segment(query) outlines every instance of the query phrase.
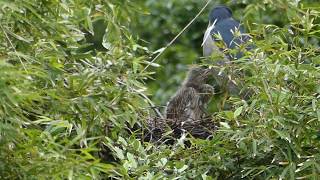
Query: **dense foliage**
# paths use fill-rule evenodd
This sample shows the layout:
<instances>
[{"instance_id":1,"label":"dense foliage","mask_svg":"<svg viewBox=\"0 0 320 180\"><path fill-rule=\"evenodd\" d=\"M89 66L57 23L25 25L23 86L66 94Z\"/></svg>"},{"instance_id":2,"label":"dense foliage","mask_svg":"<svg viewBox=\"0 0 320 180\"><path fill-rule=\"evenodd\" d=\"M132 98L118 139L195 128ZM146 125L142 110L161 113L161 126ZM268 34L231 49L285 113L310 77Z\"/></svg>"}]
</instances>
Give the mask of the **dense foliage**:
<instances>
[{"instance_id":1,"label":"dense foliage","mask_svg":"<svg viewBox=\"0 0 320 180\"><path fill-rule=\"evenodd\" d=\"M224 2L232 8L236 17L244 23L248 32L252 35L255 49L245 53L251 60L237 61L222 70L243 75L234 77L238 83L244 83L252 92L250 99L244 100L237 96L227 97L215 96L211 104L212 121L220 126L211 139L198 139L184 135L171 145L158 142L146 142L142 139L146 122L155 116L152 99L161 107L175 91L185 75L188 64L203 63L213 67L214 59L204 61L201 57L201 43L209 8L195 22L149 69L144 68L155 55L155 51L165 46L204 6L204 1L190 0L154 1L98 0L94 1L78 0L61 1L31 0L0 0L0 119L0 179L105 179L109 177L117 179L304 179L318 179L320 172L320 56L320 18L320 5L317 1L277 0L248 0ZM223 108L220 103L227 103L229 108Z\"/></svg>"}]
</instances>

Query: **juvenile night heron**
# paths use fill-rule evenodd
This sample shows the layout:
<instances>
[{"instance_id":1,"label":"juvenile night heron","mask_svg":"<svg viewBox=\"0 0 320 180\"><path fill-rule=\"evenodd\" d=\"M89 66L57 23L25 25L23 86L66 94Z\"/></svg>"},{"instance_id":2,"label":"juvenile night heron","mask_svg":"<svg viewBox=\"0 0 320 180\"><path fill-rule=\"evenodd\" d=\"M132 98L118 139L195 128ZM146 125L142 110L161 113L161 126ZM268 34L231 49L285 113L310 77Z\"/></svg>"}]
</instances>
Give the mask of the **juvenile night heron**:
<instances>
[{"instance_id":1,"label":"juvenile night heron","mask_svg":"<svg viewBox=\"0 0 320 180\"><path fill-rule=\"evenodd\" d=\"M184 130L190 132L194 136L203 136L204 131L199 128L201 121L205 118L206 114L205 108L214 92L213 86L206 84L208 77L211 76L211 69L207 69L199 67L194 67L190 69L186 78L174 96L172 96L168 103L165 111L165 115L167 120L167 124L175 131L175 134L180 134Z\"/></svg>"}]
</instances>

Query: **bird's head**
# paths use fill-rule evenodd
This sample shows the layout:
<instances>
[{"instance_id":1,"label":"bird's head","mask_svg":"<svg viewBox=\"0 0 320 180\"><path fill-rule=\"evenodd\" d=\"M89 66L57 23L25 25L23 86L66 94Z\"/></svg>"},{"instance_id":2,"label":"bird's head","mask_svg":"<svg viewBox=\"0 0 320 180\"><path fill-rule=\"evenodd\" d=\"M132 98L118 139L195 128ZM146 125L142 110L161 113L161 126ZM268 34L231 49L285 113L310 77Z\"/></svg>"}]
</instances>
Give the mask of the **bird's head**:
<instances>
[{"instance_id":1,"label":"bird's head","mask_svg":"<svg viewBox=\"0 0 320 180\"><path fill-rule=\"evenodd\" d=\"M209 15L209 20L210 24L214 23L214 21L219 21L223 19L231 18L232 16L232 12L230 8L226 6L220 5L221 6L216 6L216 7L212 9Z\"/></svg>"},{"instance_id":2,"label":"bird's head","mask_svg":"<svg viewBox=\"0 0 320 180\"><path fill-rule=\"evenodd\" d=\"M197 67L191 67L191 70L190 68L188 75L186 84L187 83L191 83L194 84L192 83L200 84L205 82L209 75L210 75L211 71L210 69L196 66Z\"/></svg>"}]
</instances>

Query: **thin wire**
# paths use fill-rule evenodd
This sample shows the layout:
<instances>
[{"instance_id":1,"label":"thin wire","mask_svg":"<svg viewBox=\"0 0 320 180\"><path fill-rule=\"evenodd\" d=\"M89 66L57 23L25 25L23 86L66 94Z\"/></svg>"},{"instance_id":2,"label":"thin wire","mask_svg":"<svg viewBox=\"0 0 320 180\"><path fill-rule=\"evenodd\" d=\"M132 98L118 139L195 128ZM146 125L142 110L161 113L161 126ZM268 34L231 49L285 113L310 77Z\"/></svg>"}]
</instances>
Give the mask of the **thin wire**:
<instances>
[{"instance_id":1,"label":"thin wire","mask_svg":"<svg viewBox=\"0 0 320 180\"><path fill-rule=\"evenodd\" d=\"M210 3L213 0L208 0L206 4L204 6L194 18L182 29L183 30L179 32L179 34L174 37L161 51L157 56L153 59L148 64L141 72L141 73L145 71L149 66L159 58L168 47L172 45L181 34L196 20L205 9Z\"/></svg>"}]
</instances>

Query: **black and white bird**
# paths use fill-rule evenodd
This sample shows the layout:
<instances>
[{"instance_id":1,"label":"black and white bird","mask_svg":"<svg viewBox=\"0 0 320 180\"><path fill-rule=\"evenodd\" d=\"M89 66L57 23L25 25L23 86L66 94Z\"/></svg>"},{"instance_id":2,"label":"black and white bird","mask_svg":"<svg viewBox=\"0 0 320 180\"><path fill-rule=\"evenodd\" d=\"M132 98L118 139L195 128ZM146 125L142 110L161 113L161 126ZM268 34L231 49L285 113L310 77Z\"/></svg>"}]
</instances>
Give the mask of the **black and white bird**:
<instances>
[{"instance_id":1,"label":"black and white bird","mask_svg":"<svg viewBox=\"0 0 320 180\"><path fill-rule=\"evenodd\" d=\"M240 46L245 43L251 38L246 34L244 29L241 24L232 17L232 13L231 9L226 6L217 6L210 11L209 18L209 24L204 35L202 46L203 46L203 56L206 57L211 56L211 53L224 51L226 49L236 49ZM239 51L238 53L235 53L235 55L227 54L228 60L238 59L242 57L244 54ZM222 41L224 48L216 45Z\"/></svg>"},{"instance_id":2,"label":"black and white bird","mask_svg":"<svg viewBox=\"0 0 320 180\"><path fill-rule=\"evenodd\" d=\"M240 59L244 55L243 51L244 49L248 50L252 48L251 46L247 46L246 43L251 39L249 35L245 33L245 31L242 25L232 17L232 12L230 8L226 6L220 6L216 7L212 9L209 15L209 22L208 27L205 32L202 45L203 47L203 57L210 57L213 55L218 55L219 59L215 59L215 65L222 66L230 63L235 60ZM226 72L221 72L220 69L213 69L213 75L216 80L217 84L223 92L227 92L235 95L240 93L241 86L237 85L231 77L235 74L226 74ZM245 44L244 48L240 47Z\"/></svg>"}]
</instances>

